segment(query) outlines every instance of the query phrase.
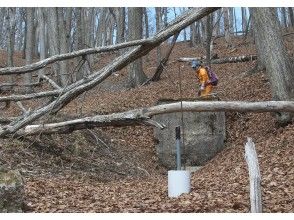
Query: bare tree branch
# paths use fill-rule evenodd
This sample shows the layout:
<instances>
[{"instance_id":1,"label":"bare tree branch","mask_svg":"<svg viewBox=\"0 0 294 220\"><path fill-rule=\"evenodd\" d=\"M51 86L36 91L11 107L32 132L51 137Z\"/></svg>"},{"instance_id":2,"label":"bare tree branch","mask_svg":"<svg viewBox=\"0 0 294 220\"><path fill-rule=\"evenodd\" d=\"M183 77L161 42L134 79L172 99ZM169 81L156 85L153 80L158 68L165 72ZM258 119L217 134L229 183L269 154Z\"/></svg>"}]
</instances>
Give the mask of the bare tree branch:
<instances>
[{"instance_id":1,"label":"bare tree branch","mask_svg":"<svg viewBox=\"0 0 294 220\"><path fill-rule=\"evenodd\" d=\"M42 98L50 96L55 96L60 94L63 90L61 89L62 90L58 90L46 91L37 93L33 93L22 95L16 95L4 96L0 96L0 102L17 101L27 100L31 99Z\"/></svg>"},{"instance_id":2,"label":"bare tree branch","mask_svg":"<svg viewBox=\"0 0 294 220\"><path fill-rule=\"evenodd\" d=\"M245 55L243 56L232 57L228 57L217 59L213 59L211 60L211 64L217 64L230 63L245 62L250 61L257 60L257 55ZM179 62L191 62L191 61L196 59L196 60L203 57L189 57L187 58L183 57L178 59Z\"/></svg>"}]
</instances>

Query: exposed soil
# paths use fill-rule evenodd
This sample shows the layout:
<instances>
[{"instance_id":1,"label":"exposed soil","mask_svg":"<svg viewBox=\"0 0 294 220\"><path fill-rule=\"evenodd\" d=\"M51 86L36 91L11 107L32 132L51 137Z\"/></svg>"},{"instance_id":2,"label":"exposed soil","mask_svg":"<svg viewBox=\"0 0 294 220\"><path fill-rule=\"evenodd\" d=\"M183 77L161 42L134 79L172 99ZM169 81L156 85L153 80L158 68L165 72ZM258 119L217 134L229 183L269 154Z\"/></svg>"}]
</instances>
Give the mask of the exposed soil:
<instances>
[{"instance_id":1,"label":"exposed soil","mask_svg":"<svg viewBox=\"0 0 294 220\"><path fill-rule=\"evenodd\" d=\"M159 164L156 154L152 128L147 126L111 127L78 131L65 135L42 135L17 139L5 139L0 142L0 166L21 170L25 180L25 212L250 212L248 171L244 156L244 145L247 137L252 137L257 149L262 179L263 212L294 212L294 162L293 157L294 123L282 128L277 125L274 115L269 113L227 113L227 122L226 129L227 135L226 148L200 170L191 175L191 192L174 199L167 197L167 170ZM203 48L191 48L187 42L181 42L176 44L169 61L160 81L133 89L128 89L124 86L128 75L126 68L110 76L106 81L85 93L69 104L57 115L43 118L43 120L59 120L73 117L124 111L141 107L152 106L160 99L180 99L179 74L182 74L182 90L184 98L192 98L196 96L196 78L189 64L177 63L177 57L205 56ZM211 66L217 73L220 79L219 85L214 90L222 100L233 100L252 101L271 100L270 84L265 71L250 75L244 73L255 66L255 61L240 63L215 65ZM254 46L250 40L243 44L242 37L234 39L237 50L227 49L222 38L216 40L215 51L220 57L255 54ZM154 49L144 60L144 71L150 78L156 69L156 52ZM113 53L96 56L94 70L111 61L117 54ZM21 112L13 103L7 111L2 111L1 116L15 116ZM293 54L293 40L290 36L284 37L289 53ZM44 100L24 102L26 107L38 106ZM24 61L18 53L15 58L16 65L23 65ZM5 52L0 53L0 65L5 66ZM46 85L37 89L44 89ZM163 50L167 48L164 43Z\"/></svg>"}]
</instances>

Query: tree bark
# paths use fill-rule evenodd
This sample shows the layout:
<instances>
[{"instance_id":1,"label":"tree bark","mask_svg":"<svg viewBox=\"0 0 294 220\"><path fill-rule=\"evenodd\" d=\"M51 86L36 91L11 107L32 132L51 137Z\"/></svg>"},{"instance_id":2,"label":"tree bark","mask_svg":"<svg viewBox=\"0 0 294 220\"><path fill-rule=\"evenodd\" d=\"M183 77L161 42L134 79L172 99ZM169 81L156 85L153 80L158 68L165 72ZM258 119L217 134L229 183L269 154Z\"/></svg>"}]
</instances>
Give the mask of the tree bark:
<instances>
[{"instance_id":1,"label":"tree bark","mask_svg":"<svg viewBox=\"0 0 294 220\"><path fill-rule=\"evenodd\" d=\"M156 13L156 32L159 32L162 27L162 18L161 9L160 7L156 7L155 9ZM157 48L157 65L159 65L161 58L161 48L160 44Z\"/></svg>"},{"instance_id":2,"label":"tree bark","mask_svg":"<svg viewBox=\"0 0 294 220\"><path fill-rule=\"evenodd\" d=\"M224 9L223 7L224 15L224 27L225 35L225 39L227 46L227 47L231 48L232 46L231 38L230 33L230 29L229 14L229 9L225 7Z\"/></svg>"},{"instance_id":3,"label":"tree bark","mask_svg":"<svg viewBox=\"0 0 294 220\"><path fill-rule=\"evenodd\" d=\"M45 22L44 13L45 13L42 8L38 8L37 10L38 14L39 26L40 24L39 32L40 38L39 36L40 42L40 60L44 60L46 57L46 35ZM44 69L40 69L39 72L40 75L44 75L45 74L45 70Z\"/></svg>"},{"instance_id":4,"label":"tree bark","mask_svg":"<svg viewBox=\"0 0 294 220\"><path fill-rule=\"evenodd\" d=\"M31 64L33 59L33 44L32 46L33 40L33 36L34 14L34 9L32 8L26 8L26 17L27 15L26 22L27 27L26 34L26 46L25 50L26 64ZM31 84L32 82L32 74L30 73L26 73L24 77L25 84ZM26 90L27 93L31 93L33 91L32 87L27 87Z\"/></svg>"},{"instance_id":5,"label":"tree bark","mask_svg":"<svg viewBox=\"0 0 294 220\"><path fill-rule=\"evenodd\" d=\"M146 6L143 10L144 17L144 21L145 33L145 38L149 38L149 26L148 15Z\"/></svg>"},{"instance_id":6,"label":"tree bark","mask_svg":"<svg viewBox=\"0 0 294 220\"><path fill-rule=\"evenodd\" d=\"M269 77L271 86L272 95L274 100L294 100L294 77L293 73L294 69L293 63L292 63L285 47L283 41L279 28L278 19L273 9L269 8L252 8L253 13L252 15L255 21L255 31L258 35L258 38L256 40L260 46L257 49L260 58L262 56L265 62L267 73ZM291 122L293 116L288 113L284 113L280 112L277 116L278 121L283 125Z\"/></svg>"},{"instance_id":7,"label":"tree bark","mask_svg":"<svg viewBox=\"0 0 294 220\"><path fill-rule=\"evenodd\" d=\"M208 15L206 18L206 47L205 45L206 51L206 62L209 67L212 65L210 65L211 63L211 53L212 51L211 52L212 47L211 49L212 44L211 46L212 36L212 21L213 23L212 18L213 18L212 15Z\"/></svg>"},{"instance_id":8,"label":"tree bark","mask_svg":"<svg viewBox=\"0 0 294 220\"><path fill-rule=\"evenodd\" d=\"M59 50L60 54L68 53L69 51L68 47L67 38L66 27L64 17L64 9L62 8L57 8L58 18L58 32L59 36L58 36L60 48ZM60 64L59 78L60 86L64 87L65 86L68 84L69 84L69 79L68 65L67 61L61 61Z\"/></svg>"},{"instance_id":9,"label":"tree bark","mask_svg":"<svg viewBox=\"0 0 294 220\"><path fill-rule=\"evenodd\" d=\"M13 57L15 45L15 41L16 23L16 9L14 8L7 8L8 12L7 13L7 66L9 67L13 67L14 65L13 61ZM14 83L14 79L13 76L9 76L9 83ZM12 87L11 87L6 88L11 91Z\"/></svg>"},{"instance_id":10,"label":"tree bark","mask_svg":"<svg viewBox=\"0 0 294 220\"><path fill-rule=\"evenodd\" d=\"M142 23L143 19L143 9L139 7L135 8L128 8L128 28L130 29L128 39L131 40L142 39L143 31ZM140 85L146 81L147 77L143 71L142 60L142 58L140 58L128 65L128 85L126 85L130 88L134 88L139 85Z\"/></svg>"},{"instance_id":11,"label":"tree bark","mask_svg":"<svg viewBox=\"0 0 294 220\"><path fill-rule=\"evenodd\" d=\"M247 25L248 21L247 23L247 13L246 9L248 8L241 7L242 19L242 29L243 33L246 33L246 29Z\"/></svg>"},{"instance_id":12,"label":"tree bark","mask_svg":"<svg viewBox=\"0 0 294 220\"><path fill-rule=\"evenodd\" d=\"M289 7L288 6L289 18L292 29L294 26L294 21L293 8Z\"/></svg>"},{"instance_id":13,"label":"tree bark","mask_svg":"<svg viewBox=\"0 0 294 220\"><path fill-rule=\"evenodd\" d=\"M287 21L286 8L285 7L281 7L281 16L282 20L281 24L282 22L282 27L286 29L287 29Z\"/></svg>"}]
</instances>

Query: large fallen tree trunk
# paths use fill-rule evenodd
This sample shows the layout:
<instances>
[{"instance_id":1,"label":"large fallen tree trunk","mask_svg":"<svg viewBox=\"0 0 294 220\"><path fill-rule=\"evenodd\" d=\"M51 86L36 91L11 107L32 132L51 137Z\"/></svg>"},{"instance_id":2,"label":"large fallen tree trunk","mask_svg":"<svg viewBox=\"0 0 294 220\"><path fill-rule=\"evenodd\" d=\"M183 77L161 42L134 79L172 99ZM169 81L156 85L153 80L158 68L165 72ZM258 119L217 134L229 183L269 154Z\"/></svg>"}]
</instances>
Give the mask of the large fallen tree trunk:
<instances>
[{"instance_id":1,"label":"large fallen tree trunk","mask_svg":"<svg viewBox=\"0 0 294 220\"><path fill-rule=\"evenodd\" d=\"M257 55L243 55L245 56L229 57L217 59L212 59L210 63L213 64L219 64L230 63L245 62L250 61L257 60ZM193 60L197 60L200 58L196 57L192 57L190 58L179 58L178 61L181 62L191 62Z\"/></svg>"},{"instance_id":2,"label":"large fallen tree trunk","mask_svg":"<svg viewBox=\"0 0 294 220\"><path fill-rule=\"evenodd\" d=\"M79 95L84 92L92 88L97 85L108 77L114 72L119 70L123 68L135 60L145 55L150 51L156 47L162 42L166 40L195 21L200 19L218 9L219 8L201 8L197 9L193 9L175 19L175 21L168 25L165 29L158 33L146 43L144 45L138 46L117 58L110 63L99 71L70 85L64 89L64 93L55 100L49 104L32 112L28 115L20 120L16 122L11 123L6 126L0 127L0 137L3 137L9 134L13 134L14 133L23 127L31 123L47 113L52 112L57 112L64 106Z\"/></svg>"},{"instance_id":3,"label":"large fallen tree trunk","mask_svg":"<svg viewBox=\"0 0 294 220\"><path fill-rule=\"evenodd\" d=\"M132 110L125 112L109 114L110 115L100 115L56 123L36 125L30 125L18 131L16 135L33 135L43 133L43 134L58 133L68 133L77 130L96 127L115 126L122 126L140 124L145 124L164 128L164 125L163 125L151 120L152 116L160 114L184 111L197 112L214 112L218 111L225 112L231 112L235 111L240 112L258 112L256 113L265 112L294 112L294 101L274 101L252 102L230 101L214 101L210 102L206 101L189 102L183 101L181 107L181 102L159 105L151 107Z\"/></svg>"}]
</instances>

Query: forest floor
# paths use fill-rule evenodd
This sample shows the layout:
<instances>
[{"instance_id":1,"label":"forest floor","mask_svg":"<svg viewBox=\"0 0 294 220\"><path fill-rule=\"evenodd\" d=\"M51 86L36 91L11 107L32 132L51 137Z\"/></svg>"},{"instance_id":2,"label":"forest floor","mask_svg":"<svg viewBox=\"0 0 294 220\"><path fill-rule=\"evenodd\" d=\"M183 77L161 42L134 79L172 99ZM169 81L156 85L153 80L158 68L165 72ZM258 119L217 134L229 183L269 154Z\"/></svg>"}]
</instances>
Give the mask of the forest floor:
<instances>
[{"instance_id":1,"label":"forest floor","mask_svg":"<svg viewBox=\"0 0 294 220\"><path fill-rule=\"evenodd\" d=\"M191 174L191 192L176 198L168 198L167 193L167 169L161 166L156 155L153 128L145 126L111 127L77 131L64 135L42 135L17 139L0 140L0 166L21 170L25 181L25 212L250 212L248 171L244 155L244 146L247 137L252 137L255 144L261 169L263 212L294 212L294 206L294 145L294 123L284 127L279 127L272 113L226 113L226 148L198 171ZM169 61L160 81L133 89L126 89L127 72L126 68L110 76L106 81L85 93L69 104L56 116L51 116L45 119L69 118L74 115L79 117L100 114L106 114L155 105L159 99L180 99L179 84L179 66L181 66L183 98L195 98L197 85L195 75L189 64L176 62L179 57L205 56L204 48L190 48L189 43L181 42L176 44ZM245 73L255 66L255 61L241 63L212 65L220 79L219 85L214 90L223 101L260 101L271 100L270 84L265 71L250 75ZM227 49L222 38L216 40L214 51L221 57L256 54L252 40L244 42L241 37L234 39L236 50ZM144 57L144 70L147 76L152 76L156 68L156 53L154 49L149 55ZM96 56L94 70L111 61L117 55L113 53ZM14 115L21 113L13 103L7 111L2 111L1 116ZM284 38L290 54L294 52L293 39L291 35ZM23 65L24 61L19 53L15 58L16 65ZM0 66L5 66L5 53L0 53ZM25 103L27 107L37 105L30 101ZM168 47L164 44L162 48L163 53Z\"/></svg>"}]
</instances>

